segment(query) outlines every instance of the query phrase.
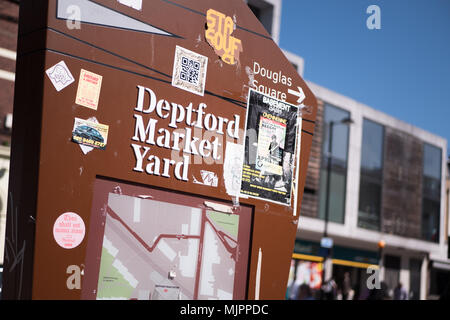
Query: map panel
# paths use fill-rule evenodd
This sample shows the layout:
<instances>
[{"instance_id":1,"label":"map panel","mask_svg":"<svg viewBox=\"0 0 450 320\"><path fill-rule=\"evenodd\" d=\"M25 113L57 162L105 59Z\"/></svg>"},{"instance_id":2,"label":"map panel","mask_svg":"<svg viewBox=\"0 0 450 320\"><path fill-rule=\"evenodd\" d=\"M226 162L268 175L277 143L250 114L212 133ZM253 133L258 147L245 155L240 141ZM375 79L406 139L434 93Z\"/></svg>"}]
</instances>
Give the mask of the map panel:
<instances>
[{"instance_id":1,"label":"map panel","mask_svg":"<svg viewBox=\"0 0 450 320\"><path fill-rule=\"evenodd\" d=\"M239 215L218 212L199 207L184 205L109 192L106 209L105 226L102 244L99 274L96 296L97 299L136 299L140 300L157 299L233 299L236 268L236 261L238 254Z\"/></svg>"}]
</instances>

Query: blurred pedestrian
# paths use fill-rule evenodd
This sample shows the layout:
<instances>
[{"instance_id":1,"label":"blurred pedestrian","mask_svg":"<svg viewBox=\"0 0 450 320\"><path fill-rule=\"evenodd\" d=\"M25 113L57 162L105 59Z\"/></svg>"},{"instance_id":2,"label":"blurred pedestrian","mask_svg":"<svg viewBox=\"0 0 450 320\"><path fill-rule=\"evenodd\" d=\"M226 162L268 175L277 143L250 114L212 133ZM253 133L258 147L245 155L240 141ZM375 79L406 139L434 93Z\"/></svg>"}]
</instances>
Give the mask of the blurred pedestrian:
<instances>
[{"instance_id":1,"label":"blurred pedestrian","mask_svg":"<svg viewBox=\"0 0 450 320\"><path fill-rule=\"evenodd\" d=\"M388 290L389 292L387 284L383 281L380 284L380 289L371 289L368 297L367 300L391 300L391 298L389 295Z\"/></svg>"},{"instance_id":2,"label":"blurred pedestrian","mask_svg":"<svg viewBox=\"0 0 450 320\"><path fill-rule=\"evenodd\" d=\"M336 299L337 289L337 285L333 278L330 280L329 280L322 285L321 288L323 295L322 295L324 300L334 300Z\"/></svg>"},{"instance_id":3,"label":"blurred pedestrian","mask_svg":"<svg viewBox=\"0 0 450 320\"><path fill-rule=\"evenodd\" d=\"M369 296L370 292L370 290L366 285L361 291L359 296L359 300L367 300Z\"/></svg>"},{"instance_id":4,"label":"blurred pedestrian","mask_svg":"<svg viewBox=\"0 0 450 320\"><path fill-rule=\"evenodd\" d=\"M289 291L288 299L291 300L296 300L298 296L298 293L300 285L299 281L294 281L291 285Z\"/></svg>"},{"instance_id":5,"label":"blurred pedestrian","mask_svg":"<svg viewBox=\"0 0 450 320\"><path fill-rule=\"evenodd\" d=\"M394 290L394 300L408 300L408 295L406 291L403 287L401 282L400 281Z\"/></svg>"},{"instance_id":6,"label":"blurred pedestrian","mask_svg":"<svg viewBox=\"0 0 450 320\"><path fill-rule=\"evenodd\" d=\"M310 288L308 284L304 283L299 287L298 292L297 300L314 300L314 298L312 295L311 289Z\"/></svg>"},{"instance_id":7,"label":"blurred pedestrian","mask_svg":"<svg viewBox=\"0 0 450 320\"><path fill-rule=\"evenodd\" d=\"M342 289L343 300L349 300L350 296L352 296L351 292L352 290L350 276L349 272L345 272L344 275L344 277Z\"/></svg>"}]
</instances>

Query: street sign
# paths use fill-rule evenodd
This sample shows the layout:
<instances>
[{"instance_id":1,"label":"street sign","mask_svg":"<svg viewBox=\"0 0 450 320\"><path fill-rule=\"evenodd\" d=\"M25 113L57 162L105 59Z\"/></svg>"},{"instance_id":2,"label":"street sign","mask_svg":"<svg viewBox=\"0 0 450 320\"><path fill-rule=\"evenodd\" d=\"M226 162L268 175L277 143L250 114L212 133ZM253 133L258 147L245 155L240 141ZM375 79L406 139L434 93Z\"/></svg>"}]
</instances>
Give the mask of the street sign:
<instances>
[{"instance_id":1,"label":"street sign","mask_svg":"<svg viewBox=\"0 0 450 320\"><path fill-rule=\"evenodd\" d=\"M331 248L333 247L333 239L328 237L325 237L321 238L321 247L330 249Z\"/></svg>"},{"instance_id":2,"label":"street sign","mask_svg":"<svg viewBox=\"0 0 450 320\"><path fill-rule=\"evenodd\" d=\"M297 227L318 103L310 90L247 6L243 0L222 1L34 0L21 2L7 227L3 297L9 299L283 299ZM247 127L249 110L261 110L262 114L252 115L252 127ZM250 100L251 91L260 98ZM261 164L253 165L258 155Z\"/></svg>"}]
</instances>

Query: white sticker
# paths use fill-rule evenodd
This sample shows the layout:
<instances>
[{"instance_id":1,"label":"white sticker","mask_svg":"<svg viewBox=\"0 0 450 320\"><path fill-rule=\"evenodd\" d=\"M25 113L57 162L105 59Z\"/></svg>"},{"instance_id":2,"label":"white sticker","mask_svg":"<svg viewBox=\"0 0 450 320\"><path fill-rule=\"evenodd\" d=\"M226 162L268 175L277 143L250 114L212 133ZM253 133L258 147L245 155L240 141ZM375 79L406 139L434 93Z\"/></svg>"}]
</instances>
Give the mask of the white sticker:
<instances>
[{"instance_id":1,"label":"white sticker","mask_svg":"<svg viewBox=\"0 0 450 320\"><path fill-rule=\"evenodd\" d=\"M205 170L200 170L201 175L202 179L202 182L197 180L195 177L193 182L197 184L201 184L209 186L217 187L218 185L218 179L217 175L213 172Z\"/></svg>"},{"instance_id":2,"label":"white sticker","mask_svg":"<svg viewBox=\"0 0 450 320\"><path fill-rule=\"evenodd\" d=\"M242 171L244 151L243 145L227 142L226 146L224 163L223 170L223 174L226 191L228 195L238 197L240 194L241 185Z\"/></svg>"},{"instance_id":3,"label":"white sticker","mask_svg":"<svg viewBox=\"0 0 450 320\"><path fill-rule=\"evenodd\" d=\"M233 213L233 207L228 205L222 204L217 203L209 201L205 201L204 204L205 206L214 210L215 211L231 214Z\"/></svg>"},{"instance_id":4,"label":"white sticker","mask_svg":"<svg viewBox=\"0 0 450 320\"><path fill-rule=\"evenodd\" d=\"M63 248L67 249L71 249L76 247L83 241L85 234L85 225L83 220L78 214L71 212L67 212L60 215L56 220L53 227L53 233L55 241Z\"/></svg>"},{"instance_id":5,"label":"white sticker","mask_svg":"<svg viewBox=\"0 0 450 320\"><path fill-rule=\"evenodd\" d=\"M75 80L64 61L60 61L60 62L46 70L46 73L55 88L58 92L65 88L75 81Z\"/></svg>"},{"instance_id":6,"label":"white sticker","mask_svg":"<svg viewBox=\"0 0 450 320\"><path fill-rule=\"evenodd\" d=\"M174 61L172 80L172 85L176 87L198 95L203 96L205 87L207 68L208 58L204 56L179 46L176 46Z\"/></svg>"}]
</instances>

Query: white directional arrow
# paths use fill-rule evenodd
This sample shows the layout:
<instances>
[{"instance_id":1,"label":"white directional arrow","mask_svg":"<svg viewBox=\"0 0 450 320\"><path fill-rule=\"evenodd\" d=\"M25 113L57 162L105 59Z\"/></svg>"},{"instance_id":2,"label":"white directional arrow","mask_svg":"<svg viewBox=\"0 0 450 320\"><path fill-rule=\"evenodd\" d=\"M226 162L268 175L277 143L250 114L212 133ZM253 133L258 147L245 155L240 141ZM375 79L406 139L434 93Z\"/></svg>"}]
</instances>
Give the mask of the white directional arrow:
<instances>
[{"instance_id":1,"label":"white directional arrow","mask_svg":"<svg viewBox=\"0 0 450 320\"><path fill-rule=\"evenodd\" d=\"M87 0L58 0L57 11L57 18L62 19L79 21L80 22L113 27L130 30L152 33L168 36L173 36L172 34L126 15L118 11L113 10L103 5ZM81 13L79 18L74 16L74 9L77 9ZM130 3L133 1L123 1L120 3Z\"/></svg>"},{"instance_id":2,"label":"white directional arrow","mask_svg":"<svg viewBox=\"0 0 450 320\"><path fill-rule=\"evenodd\" d=\"M306 97L301 87L297 87L298 89L298 91L293 90L289 89L288 88L288 93L296 96L299 97L297 101L297 103L301 104Z\"/></svg>"}]
</instances>

